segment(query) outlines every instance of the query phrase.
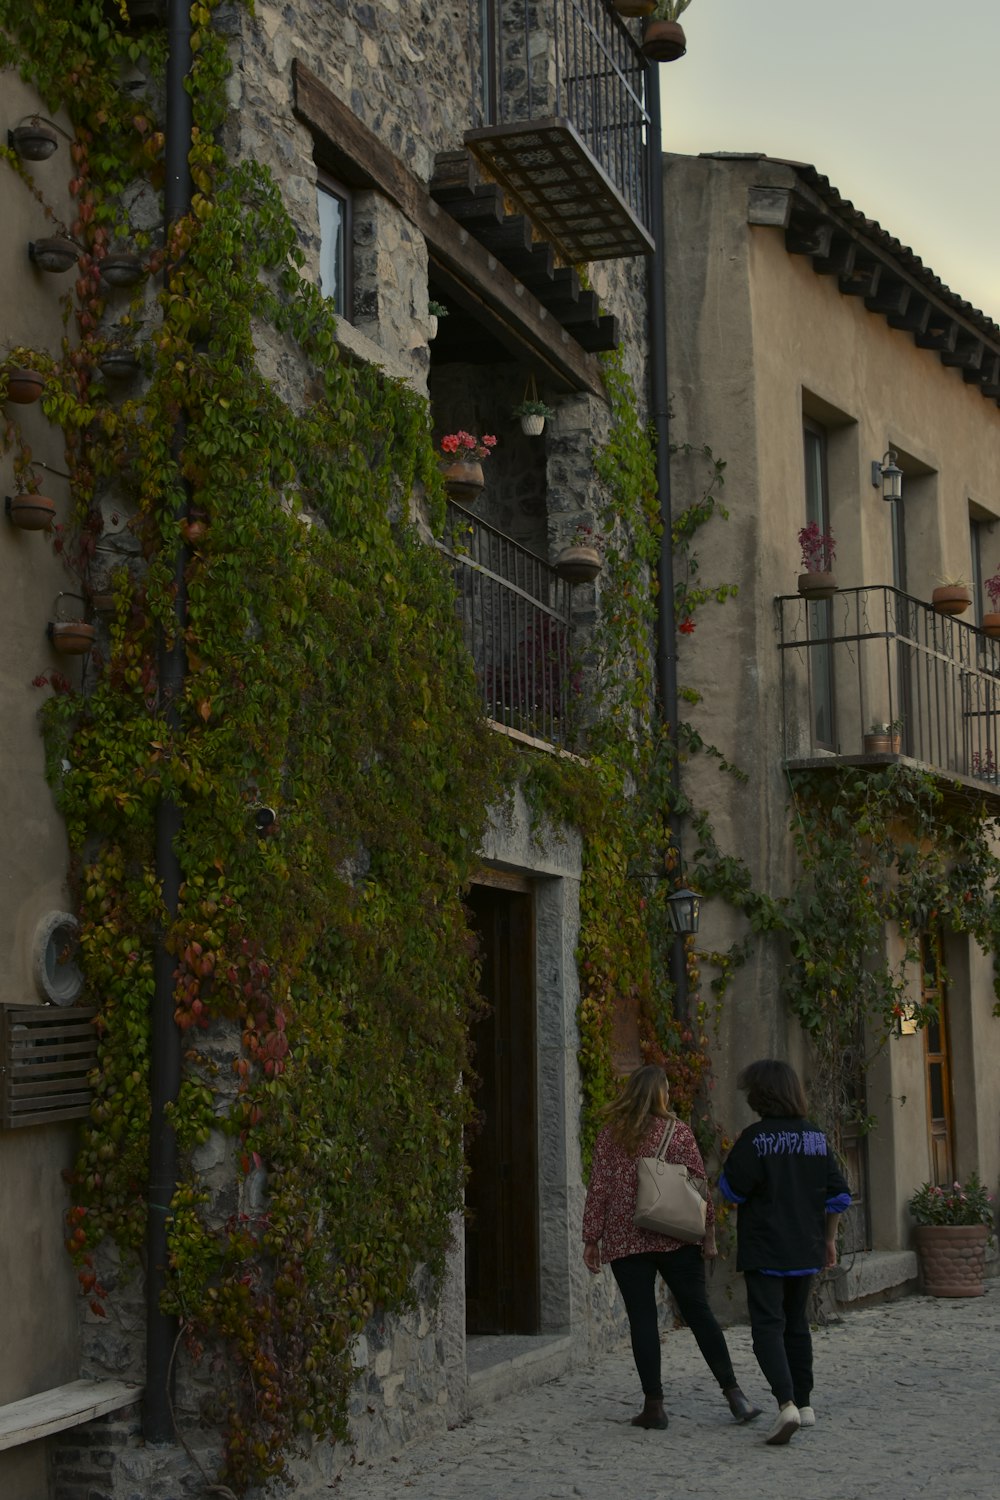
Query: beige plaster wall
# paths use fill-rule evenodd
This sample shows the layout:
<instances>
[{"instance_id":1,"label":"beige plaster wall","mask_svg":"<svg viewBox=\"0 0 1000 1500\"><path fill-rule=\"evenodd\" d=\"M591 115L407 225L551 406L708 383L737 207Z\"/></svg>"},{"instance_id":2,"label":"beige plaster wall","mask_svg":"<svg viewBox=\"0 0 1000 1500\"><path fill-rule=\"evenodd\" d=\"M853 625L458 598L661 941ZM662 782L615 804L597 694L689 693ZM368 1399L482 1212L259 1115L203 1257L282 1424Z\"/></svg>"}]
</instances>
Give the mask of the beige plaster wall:
<instances>
[{"instance_id":1,"label":"beige plaster wall","mask_svg":"<svg viewBox=\"0 0 1000 1500\"><path fill-rule=\"evenodd\" d=\"M20 531L0 517L0 607L4 644L0 659L0 763L4 769L6 810L0 866L0 1004L40 1004L33 980L32 959L35 925L50 911L67 909L67 850L63 828L46 781L38 712L51 688L32 686L32 678L58 670L79 684L80 658L57 658L44 635L58 592L75 587L45 534ZM48 1126L0 1132L0 1404L79 1376L75 1274L64 1247L66 1195L61 1173L73 1157L73 1134L70 1126ZM7 290L0 313L0 358L19 343L58 354L64 333L61 300L74 278L49 275L33 269L26 254L29 240L59 232L25 183L3 164L3 214L0 218L0 281ZM0 1455L0 1494L26 1500L47 1495L43 1446L36 1444ZM34 458L58 470L66 467L60 432L47 422L39 407L7 405L0 410L0 421L18 420ZM69 216L68 181L72 171L67 141L46 163L25 164L57 216ZM0 130L4 133L39 105L15 76L0 77ZM38 467L42 491L54 498L62 518L66 517L67 481ZM10 455L0 458L0 497L14 492Z\"/></svg>"},{"instance_id":2,"label":"beige plaster wall","mask_svg":"<svg viewBox=\"0 0 1000 1500\"><path fill-rule=\"evenodd\" d=\"M696 634L680 639L680 677L705 695L690 715L700 732L749 776L743 786L696 756L683 773L695 805L709 809L721 847L748 860L755 883L778 895L794 880L782 741L782 704L775 597L795 592L800 567L797 534L804 521L802 418L805 411L827 428L831 519L838 546L836 572L840 587L893 583L889 508L871 484L871 462L893 446L902 458L910 593L925 599L943 575L971 576L969 504L1000 518L1000 410L937 358L812 268L809 258L788 254L782 230L746 224L749 187L793 185L792 169L764 161L665 158L668 328L674 441L708 445L727 462L724 496L731 518L701 534L698 549L707 582L739 582L739 599L698 611ZM957 940L949 951L956 1101L956 1167L963 1176L975 1166L994 1188L999 1174L1000 1024L992 1017L992 961ZM906 1197L929 1173L921 1036L893 1040L870 1069L871 1106L880 1117L872 1144L873 1227L877 1249L907 1243ZM802 1034L775 1003L780 956L763 941L732 984L716 1055L719 1112L725 1130L739 1130L749 1116L733 1085L738 1067L755 1056L777 1053L803 1065ZM705 949L724 947L746 928L721 902L707 902L701 918ZM698 465L681 454L673 464L674 512L698 496ZM985 568L1000 563L1000 528L986 538Z\"/></svg>"}]
</instances>

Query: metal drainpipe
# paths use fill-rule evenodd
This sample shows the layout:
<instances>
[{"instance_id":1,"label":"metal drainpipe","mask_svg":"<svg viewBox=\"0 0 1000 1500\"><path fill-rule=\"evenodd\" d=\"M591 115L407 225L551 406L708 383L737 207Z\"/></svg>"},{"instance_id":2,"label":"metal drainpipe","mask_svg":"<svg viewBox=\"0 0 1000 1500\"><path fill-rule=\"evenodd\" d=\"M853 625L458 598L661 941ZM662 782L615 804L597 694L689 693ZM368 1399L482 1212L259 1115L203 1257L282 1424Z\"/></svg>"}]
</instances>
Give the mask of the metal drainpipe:
<instances>
[{"instance_id":1,"label":"metal drainpipe","mask_svg":"<svg viewBox=\"0 0 1000 1500\"><path fill-rule=\"evenodd\" d=\"M654 61L647 64L647 94L650 122L650 205L655 245L653 254L648 260L648 286L651 414L656 436L656 475L662 531L659 561L659 592L657 598L657 667L661 709L674 752L671 774L671 809L668 821L672 843L679 856L681 849L681 817L676 808L679 791L678 697L676 633L673 608L674 586L670 473L665 268L665 246L659 65ZM676 936L671 949L670 976L674 986L674 1008L677 1019L687 1019L688 995L684 938Z\"/></svg>"},{"instance_id":2,"label":"metal drainpipe","mask_svg":"<svg viewBox=\"0 0 1000 1500\"><path fill-rule=\"evenodd\" d=\"M167 1220L177 1181L178 1159L176 1136L166 1110L178 1096L181 1073L181 1033L174 1020L174 957L167 951L161 934L156 943L150 1045L150 1087L151 1099L148 1207L147 1211L146 1364L143 1434L148 1443L168 1443L175 1439L170 1390L178 1320L160 1310L167 1277ZM184 85L192 66L190 0L169 0L166 117L164 214L168 246L172 227L189 212L192 192L189 159L192 140L192 101ZM188 548L179 544L175 555L173 643L169 645L161 629L156 647L160 699L171 732L180 728L179 706L185 679L186 578ZM157 808L155 830L156 870L168 919L176 916L181 877L176 843L182 826L181 808L170 798L162 798ZM184 418L178 418L171 447L178 468L185 437ZM179 521L187 517L188 493L186 482L175 511ZM169 288L174 267L168 263L163 278Z\"/></svg>"}]
</instances>

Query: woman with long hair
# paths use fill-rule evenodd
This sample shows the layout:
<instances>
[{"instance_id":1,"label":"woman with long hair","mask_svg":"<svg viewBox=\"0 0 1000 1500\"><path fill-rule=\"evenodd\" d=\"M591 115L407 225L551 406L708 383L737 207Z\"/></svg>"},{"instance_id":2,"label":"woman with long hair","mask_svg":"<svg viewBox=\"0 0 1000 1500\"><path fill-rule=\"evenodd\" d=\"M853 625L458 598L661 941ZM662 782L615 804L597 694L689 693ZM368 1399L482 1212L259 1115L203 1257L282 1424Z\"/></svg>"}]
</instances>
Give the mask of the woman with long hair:
<instances>
[{"instance_id":1,"label":"woman with long hair","mask_svg":"<svg viewBox=\"0 0 1000 1500\"><path fill-rule=\"evenodd\" d=\"M779 1408L765 1441L773 1445L785 1445L800 1428L816 1425L811 1396L813 1381L813 1354L808 1314L809 1298L815 1274L837 1264L836 1233L840 1214L850 1206L851 1194L823 1131L807 1118L808 1106L798 1075L788 1063L766 1058L744 1067L736 1082L759 1119L740 1134L723 1167L718 1187L727 1200L737 1205L737 1269L744 1273L754 1352Z\"/></svg>"},{"instance_id":2,"label":"woman with long hair","mask_svg":"<svg viewBox=\"0 0 1000 1500\"><path fill-rule=\"evenodd\" d=\"M672 1120L675 1126L664 1160L683 1164L704 1181L705 1169L692 1130L670 1113L668 1081L663 1067L647 1064L632 1073L604 1114L605 1123L596 1140L583 1220L584 1263L595 1275L608 1261L621 1293L630 1325L632 1349L645 1403L631 1425L662 1430L668 1426L661 1379L661 1353L656 1301L656 1277L662 1276L738 1422L747 1422L760 1414L737 1385L725 1337L708 1303L703 1260L715 1257L714 1208L707 1190L706 1232L701 1244L686 1243L634 1225L638 1158L655 1155Z\"/></svg>"}]
</instances>

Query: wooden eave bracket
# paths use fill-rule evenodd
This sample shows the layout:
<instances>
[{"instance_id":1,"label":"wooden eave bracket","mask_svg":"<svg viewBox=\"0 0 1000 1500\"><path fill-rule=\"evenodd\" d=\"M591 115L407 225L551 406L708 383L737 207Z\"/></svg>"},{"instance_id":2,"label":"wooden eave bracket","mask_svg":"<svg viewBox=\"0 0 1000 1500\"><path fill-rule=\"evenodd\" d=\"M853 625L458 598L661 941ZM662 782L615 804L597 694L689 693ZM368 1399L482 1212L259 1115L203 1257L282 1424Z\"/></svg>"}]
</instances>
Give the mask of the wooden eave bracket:
<instances>
[{"instance_id":1,"label":"wooden eave bracket","mask_svg":"<svg viewBox=\"0 0 1000 1500\"><path fill-rule=\"evenodd\" d=\"M522 283L432 198L425 184L412 173L300 59L292 61L293 111L314 136L316 160L350 186L375 190L391 201L425 239L430 257L455 283L466 288L465 305L474 309L489 334L546 373L556 390L586 392L603 398L606 394L602 367Z\"/></svg>"},{"instance_id":2,"label":"wooden eave bracket","mask_svg":"<svg viewBox=\"0 0 1000 1500\"><path fill-rule=\"evenodd\" d=\"M796 186L753 185L748 189L747 216L748 224L782 229L789 254L808 255L817 274L836 275L841 294L861 297L869 311L885 317L891 327L911 333L917 346L937 353L943 365L959 369L966 383L977 385L986 399L1000 399L1000 344L992 346L981 330L962 316L855 227L837 218L823 199L799 182Z\"/></svg>"}]
</instances>

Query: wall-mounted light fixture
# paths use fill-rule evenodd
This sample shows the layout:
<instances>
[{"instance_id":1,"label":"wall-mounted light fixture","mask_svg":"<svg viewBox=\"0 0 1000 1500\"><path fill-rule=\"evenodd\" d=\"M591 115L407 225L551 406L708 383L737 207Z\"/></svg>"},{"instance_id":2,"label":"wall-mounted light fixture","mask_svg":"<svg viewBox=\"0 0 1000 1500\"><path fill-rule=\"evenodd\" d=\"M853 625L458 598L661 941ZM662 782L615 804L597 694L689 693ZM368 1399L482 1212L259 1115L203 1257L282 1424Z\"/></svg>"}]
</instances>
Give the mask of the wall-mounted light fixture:
<instances>
[{"instance_id":1,"label":"wall-mounted light fixture","mask_svg":"<svg viewBox=\"0 0 1000 1500\"><path fill-rule=\"evenodd\" d=\"M898 454L890 448L884 455L881 461L872 461L871 470L872 485L876 488L881 486L883 500L891 502L900 500L902 493L902 471L896 463Z\"/></svg>"},{"instance_id":2,"label":"wall-mounted light fixture","mask_svg":"<svg viewBox=\"0 0 1000 1500\"><path fill-rule=\"evenodd\" d=\"M697 932L699 923L700 897L693 891L687 888L681 888L672 892L667 899L667 916L672 931L676 934L688 935Z\"/></svg>"}]
</instances>

